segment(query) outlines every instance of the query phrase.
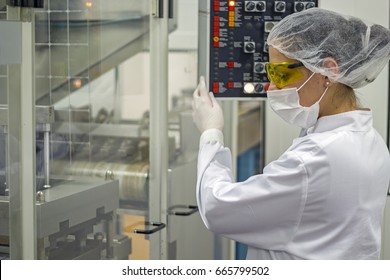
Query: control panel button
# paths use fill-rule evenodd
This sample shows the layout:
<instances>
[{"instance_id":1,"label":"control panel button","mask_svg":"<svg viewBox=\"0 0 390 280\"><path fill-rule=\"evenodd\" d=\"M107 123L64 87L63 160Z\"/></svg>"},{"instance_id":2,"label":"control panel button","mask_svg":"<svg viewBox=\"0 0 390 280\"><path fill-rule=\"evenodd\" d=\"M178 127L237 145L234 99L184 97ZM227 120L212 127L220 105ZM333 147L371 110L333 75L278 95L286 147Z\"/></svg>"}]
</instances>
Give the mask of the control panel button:
<instances>
[{"instance_id":1,"label":"control panel button","mask_svg":"<svg viewBox=\"0 0 390 280\"><path fill-rule=\"evenodd\" d=\"M247 53L254 53L255 51L255 43L253 42L245 42L244 45L244 52Z\"/></svg>"},{"instance_id":2,"label":"control panel button","mask_svg":"<svg viewBox=\"0 0 390 280\"><path fill-rule=\"evenodd\" d=\"M305 8L305 4L302 2L295 2L294 8L295 10L295 12L299 12L304 10Z\"/></svg>"},{"instance_id":3,"label":"control panel button","mask_svg":"<svg viewBox=\"0 0 390 280\"><path fill-rule=\"evenodd\" d=\"M266 5L265 1L258 1L256 4L256 8L258 12L262 12L266 11Z\"/></svg>"},{"instance_id":4,"label":"control panel button","mask_svg":"<svg viewBox=\"0 0 390 280\"><path fill-rule=\"evenodd\" d=\"M309 9L315 7L315 3L311 2L308 2L306 5L306 9Z\"/></svg>"},{"instance_id":5,"label":"control panel button","mask_svg":"<svg viewBox=\"0 0 390 280\"><path fill-rule=\"evenodd\" d=\"M265 66L263 62L256 62L254 68L254 72L257 73L265 73Z\"/></svg>"},{"instance_id":6,"label":"control panel button","mask_svg":"<svg viewBox=\"0 0 390 280\"><path fill-rule=\"evenodd\" d=\"M251 1L246 1L245 6L245 11L250 12L254 11L256 7L256 6L255 2Z\"/></svg>"},{"instance_id":7,"label":"control panel button","mask_svg":"<svg viewBox=\"0 0 390 280\"><path fill-rule=\"evenodd\" d=\"M255 86L255 92L258 93L263 93L264 91L264 85L261 83L256 83Z\"/></svg>"},{"instance_id":8,"label":"control panel button","mask_svg":"<svg viewBox=\"0 0 390 280\"><path fill-rule=\"evenodd\" d=\"M275 1L274 11L278 13L284 13L286 10L286 2L284 1Z\"/></svg>"}]
</instances>

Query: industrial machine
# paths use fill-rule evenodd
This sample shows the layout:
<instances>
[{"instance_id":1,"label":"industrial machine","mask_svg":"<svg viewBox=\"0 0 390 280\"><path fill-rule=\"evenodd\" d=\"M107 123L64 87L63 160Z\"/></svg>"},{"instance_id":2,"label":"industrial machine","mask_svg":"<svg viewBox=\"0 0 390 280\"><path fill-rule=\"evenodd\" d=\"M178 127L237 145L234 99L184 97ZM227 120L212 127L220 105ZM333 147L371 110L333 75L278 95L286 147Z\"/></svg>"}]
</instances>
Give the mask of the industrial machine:
<instances>
[{"instance_id":1,"label":"industrial machine","mask_svg":"<svg viewBox=\"0 0 390 280\"><path fill-rule=\"evenodd\" d=\"M50 140L51 126L55 120L53 107L47 106L37 106L37 135L42 135L42 145L37 144L37 169L36 184L31 183L31 187L36 186L37 257L39 259L126 259L131 249L131 240L124 235L116 233L115 228L116 212L119 206L119 189L117 180L107 180L90 177L63 176L59 173L54 175L50 172L52 162ZM1 197L0 204L1 214L0 218L1 254L6 257L9 253L10 189L13 187L7 184L6 168L7 164L7 133L1 133L1 139L3 152L1 159L2 166L0 192ZM7 107L3 106L1 110L3 132L7 132Z\"/></svg>"},{"instance_id":2,"label":"industrial machine","mask_svg":"<svg viewBox=\"0 0 390 280\"><path fill-rule=\"evenodd\" d=\"M214 235L203 226L197 211L195 198L197 138L188 105L192 94L182 93L177 106L161 111L160 92L150 92L145 83L137 81L139 88L121 88L124 65L142 72L142 77L148 84L152 77L149 60L168 55L160 50L161 42L153 43L157 35L162 36L161 28L167 35L176 28L178 18L174 16L176 1L105 1L57 0L37 1L30 7L20 7L18 1L0 1L0 20L20 22L21 34L4 31L4 38L21 37L23 47L30 46L33 54L31 58L33 74L25 76L25 59L12 63L0 60L0 142L1 146L0 203L0 251L3 258L23 258L29 244L21 242L31 234L33 259L214 259ZM17 132L24 122L30 122L33 147L31 162L22 146L29 141ZM14 113L23 118L24 109L12 110L18 106L18 93L24 105L29 96L34 96L32 103L25 106L33 111L33 119L14 118ZM25 210L31 200L22 200L30 192L35 198L30 212ZM123 118L124 111L141 111L136 118ZM138 96L138 103L124 104L127 95ZM24 85L30 81L35 92L26 95ZM26 176L17 168L13 171L12 166L23 166L23 170L32 169ZM25 39L26 30L30 37ZM26 183L28 175L32 180Z\"/></svg>"}]
</instances>

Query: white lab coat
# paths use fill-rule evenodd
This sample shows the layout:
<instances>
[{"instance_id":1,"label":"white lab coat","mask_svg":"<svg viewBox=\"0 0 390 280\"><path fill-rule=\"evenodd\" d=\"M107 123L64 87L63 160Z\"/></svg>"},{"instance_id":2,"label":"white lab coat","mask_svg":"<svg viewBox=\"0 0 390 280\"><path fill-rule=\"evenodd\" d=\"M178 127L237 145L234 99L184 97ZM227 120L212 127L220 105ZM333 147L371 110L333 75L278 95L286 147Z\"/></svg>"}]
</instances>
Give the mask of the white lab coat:
<instances>
[{"instance_id":1,"label":"white lab coat","mask_svg":"<svg viewBox=\"0 0 390 280\"><path fill-rule=\"evenodd\" d=\"M266 166L261 174L253 176L243 182L234 182L232 171L230 149L223 147L223 134L217 129L206 130L201 136L198 160L197 198L200 214L206 226L212 231L248 245L247 259L378 259L380 254L381 224L390 177L390 162L389 151L383 140L373 127L371 111L362 111L358 110L320 118L314 127L310 128L305 135L294 140L290 148L277 159Z\"/></svg>"}]
</instances>

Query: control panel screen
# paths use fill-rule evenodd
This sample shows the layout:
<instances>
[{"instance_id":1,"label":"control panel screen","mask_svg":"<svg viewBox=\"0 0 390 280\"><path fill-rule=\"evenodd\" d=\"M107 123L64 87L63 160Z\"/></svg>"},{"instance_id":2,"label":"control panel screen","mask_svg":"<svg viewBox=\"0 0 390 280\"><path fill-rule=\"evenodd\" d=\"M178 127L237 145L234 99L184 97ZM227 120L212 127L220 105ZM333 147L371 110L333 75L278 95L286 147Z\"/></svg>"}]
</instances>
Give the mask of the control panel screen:
<instances>
[{"instance_id":1,"label":"control panel screen","mask_svg":"<svg viewBox=\"0 0 390 280\"><path fill-rule=\"evenodd\" d=\"M268 47L266 43L268 34L276 23L286 16L292 13L298 12L318 6L318 0L291 0L279 1L271 0L257 1L209 0L209 6L210 15L209 34L209 89L214 92L216 97L231 98L261 98L266 97L266 89L269 83L265 69L265 63L269 61L268 51Z\"/></svg>"}]
</instances>

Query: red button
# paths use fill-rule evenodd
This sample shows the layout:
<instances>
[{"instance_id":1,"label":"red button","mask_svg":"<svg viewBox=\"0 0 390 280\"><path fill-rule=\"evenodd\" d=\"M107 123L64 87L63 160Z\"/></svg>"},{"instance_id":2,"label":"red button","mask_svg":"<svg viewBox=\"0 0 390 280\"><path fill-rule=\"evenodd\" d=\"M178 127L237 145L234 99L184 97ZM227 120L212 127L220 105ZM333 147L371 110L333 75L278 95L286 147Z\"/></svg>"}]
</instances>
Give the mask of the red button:
<instances>
[{"instance_id":1,"label":"red button","mask_svg":"<svg viewBox=\"0 0 390 280\"><path fill-rule=\"evenodd\" d=\"M234 62L227 62L228 66L228 68L234 68Z\"/></svg>"},{"instance_id":2,"label":"red button","mask_svg":"<svg viewBox=\"0 0 390 280\"><path fill-rule=\"evenodd\" d=\"M234 87L234 83L232 82L228 82L228 88L233 88Z\"/></svg>"},{"instance_id":3,"label":"red button","mask_svg":"<svg viewBox=\"0 0 390 280\"><path fill-rule=\"evenodd\" d=\"M214 1L214 11L220 11L220 3L218 1Z\"/></svg>"},{"instance_id":4,"label":"red button","mask_svg":"<svg viewBox=\"0 0 390 280\"><path fill-rule=\"evenodd\" d=\"M219 82L213 82L213 93L218 93L219 91Z\"/></svg>"},{"instance_id":5,"label":"red button","mask_svg":"<svg viewBox=\"0 0 390 280\"><path fill-rule=\"evenodd\" d=\"M229 11L235 11L235 7L233 6L229 6Z\"/></svg>"},{"instance_id":6,"label":"red button","mask_svg":"<svg viewBox=\"0 0 390 280\"><path fill-rule=\"evenodd\" d=\"M214 47L217 48L219 47L219 42L214 42Z\"/></svg>"}]
</instances>

